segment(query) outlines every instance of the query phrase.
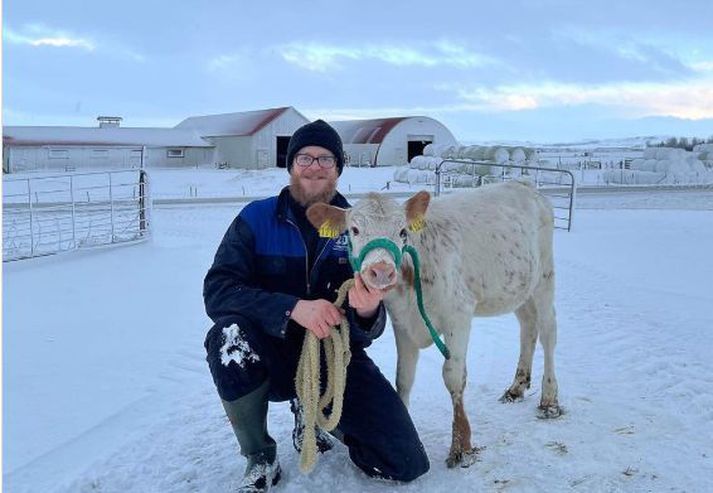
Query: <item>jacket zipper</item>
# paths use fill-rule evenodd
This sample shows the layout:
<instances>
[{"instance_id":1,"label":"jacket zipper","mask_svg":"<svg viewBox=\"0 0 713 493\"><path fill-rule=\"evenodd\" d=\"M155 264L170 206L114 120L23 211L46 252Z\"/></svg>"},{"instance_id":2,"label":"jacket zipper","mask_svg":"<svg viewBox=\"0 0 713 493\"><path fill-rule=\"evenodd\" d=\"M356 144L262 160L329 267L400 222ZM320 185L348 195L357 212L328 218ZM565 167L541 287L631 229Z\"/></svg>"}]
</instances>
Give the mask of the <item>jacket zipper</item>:
<instances>
[{"instance_id":1,"label":"jacket zipper","mask_svg":"<svg viewBox=\"0 0 713 493\"><path fill-rule=\"evenodd\" d=\"M306 291L309 296L311 293L310 275L309 268L309 254L306 243L303 238L299 229L299 228L293 221L286 217L285 220L297 230L299 237L303 245L305 253L305 269Z\"/></svg>"},{"instance_id":2,"label":"jacket zipper","mask_svg":"<svg viewBox=\"0 0 713 493\"><path fill-rule=\"evenodd\" d=\"M300 231L298 226L294 222L288 218L285 218L286 221L296 229L301 240L305 251L305 270L306 280L307 294L310 295L311 293L311 276L316 268L320 258L326 249L328 245L330 240L326 241L322 249L316 257L315 262L313 266L312 271L309 270L309 254L306 243L303 238Z\"/></svg>"},{"instance_id":3,"label":"jacket zipper","mask_svg":"<svg viewBox=\"0 0 713 493\"><path fill-rule=\"evenodd\" d=\"M322 249L317 256L316 255L314 266L313 264L312 272L310 272L310 278L317 266L322 255L326 249L328 245L330 240L327 240L324 245Z\"/></svg>"}]
</instances>

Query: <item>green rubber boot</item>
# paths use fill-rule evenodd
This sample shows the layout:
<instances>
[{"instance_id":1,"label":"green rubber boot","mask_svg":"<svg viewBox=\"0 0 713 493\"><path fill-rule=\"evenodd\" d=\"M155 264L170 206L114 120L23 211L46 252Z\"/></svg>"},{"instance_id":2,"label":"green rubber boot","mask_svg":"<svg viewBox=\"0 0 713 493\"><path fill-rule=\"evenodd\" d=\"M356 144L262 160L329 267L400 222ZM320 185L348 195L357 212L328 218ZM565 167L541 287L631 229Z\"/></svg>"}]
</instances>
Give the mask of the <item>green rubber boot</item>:
<instances>
[{"instance_id":1,"label":"green rubber boot","mask_svg":"<svg viewBox=\"0 0 713 493\"><path fill-rule=\"evenodd\" d=\"M276 443L269 435L267 431L267 419L269 383L268 380L254 391L234 401L221 401L229 419L240 446L241 454L247 458L247 467L239 491L241 493L253 493L266 492L280 480L281 472L276 452Z\"/></svg>"}]
</instances>

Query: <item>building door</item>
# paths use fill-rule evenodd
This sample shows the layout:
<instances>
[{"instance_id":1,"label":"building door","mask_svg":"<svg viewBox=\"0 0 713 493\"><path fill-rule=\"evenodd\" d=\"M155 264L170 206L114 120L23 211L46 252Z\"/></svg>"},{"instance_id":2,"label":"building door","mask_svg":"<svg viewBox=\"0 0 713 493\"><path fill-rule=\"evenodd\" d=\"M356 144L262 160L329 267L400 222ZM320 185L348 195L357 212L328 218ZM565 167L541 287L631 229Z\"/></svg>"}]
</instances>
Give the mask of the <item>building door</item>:
<instances>
[{"instance_id":1,"label":"building door","mask_svg":"<svg viewBox=\"0 0 713 493\"><path fill-rule=\"evenodd\" d=\"M136 169L141 168L142 164L143 150L141 149L129 149L129 168Z\"/></svg>"},{"instance_id":2,"label":"building door","mask_svg":"<svg viewBox=\"0 0 713 493\"><path fill-rule=\"evenodd\" d=\"M264 169L268 167L269 159L269 153L268 149L259 149L256 151L257 161L257 169Z\"/></svg>"},{"instance_id":3,"label":"building door","mask_svg":"<svg viewBox=\"0 0 713 493\"><path fill-rule=\"evenodd\" d=\"M287 150L290 138L290 136L276 136L276 167L282 168L286 168L286 162Z\"/></svg>"},{"instance_id":4,"label":"building door","mask_svg":"<svg viewBox=\"0 0 713 493\"><path fill-rule=\"evenodd\" d=\"M432 143L432 140L408 140L408 151L407 162L409 162L414 158L412 157L418 156L423 154L423 150L425 146Z\"/></svg>"}]
</instances>

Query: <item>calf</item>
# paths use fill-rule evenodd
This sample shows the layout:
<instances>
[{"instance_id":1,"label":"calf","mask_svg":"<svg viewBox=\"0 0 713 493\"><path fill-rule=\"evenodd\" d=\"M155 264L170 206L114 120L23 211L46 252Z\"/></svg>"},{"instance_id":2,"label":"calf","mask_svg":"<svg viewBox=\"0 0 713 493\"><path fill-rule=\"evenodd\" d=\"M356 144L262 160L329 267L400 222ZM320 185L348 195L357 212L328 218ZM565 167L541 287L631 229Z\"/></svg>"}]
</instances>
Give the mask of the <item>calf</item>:
<instances>
[{"instance_id":1,"label":"calf","mask_svg":"<svg viewBox=\"0 0 713 493\"><path fill-rule=\"evenodd\" d=\"M387 238L400 247L405 244L412 245L419 254L424 306L436 329L441 333L450 352L450 358L444 361L442 374L453 403L452 445L446 462L449 467L470 465L475 461L477 449L472 447L470 425L463 404L463 393L466 383L466 357L473 316L491 316L515 312L520 324L520 356L513 382L501 398L504 403L522 399L525 389L530 387L532 360L538 335L544 350L544 372L539 409L543 418L560 416L554 367L554 350L556 342L556 325L554 305L553 214L550 202L527 183L515 181L485 186L431 201L429 192L418 192L402 206L388 196L372 193L348 210L317 203L308 210L308 218L317 227L327 225L329 230L348 231L354 257L358 257L366 244L375 238ZM390 290L384 300L394 328L398 355L396 386L401 399L407 406L420 349L430 346L433 341L419 313L413 283L415 275L413 260L406 254L398 269L393 254L386 248L375 248L364 256L359 271L368 287Z\"/></svg>"}]
</instances>

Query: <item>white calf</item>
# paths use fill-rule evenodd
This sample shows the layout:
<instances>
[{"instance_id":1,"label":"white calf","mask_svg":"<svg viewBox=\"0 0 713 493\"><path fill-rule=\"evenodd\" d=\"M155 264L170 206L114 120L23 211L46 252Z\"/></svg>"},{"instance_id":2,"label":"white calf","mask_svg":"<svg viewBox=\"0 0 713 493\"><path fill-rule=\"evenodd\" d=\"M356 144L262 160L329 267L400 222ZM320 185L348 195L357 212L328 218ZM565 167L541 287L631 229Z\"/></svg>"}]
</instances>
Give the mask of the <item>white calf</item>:
<instances>
[{"instance_id":1,"label":"white calf","mask_svg":"<svg viewBox=\"0 0 713 493\"><path fill-rule=\"evenodd\" d=\"M550 203L530 185L522 182L508 182L488 186L434 200L430 206L430 193L419 192L400 206L390 197L372 193L349 210L317 203L308 210L308 217L317 228L326 224L340 231L349 230L354 256L358 256L368 242L377 238L388 238L400 247L405 243L414 246L420 257L420 273L426 310L435 326L443 336L452 356L443 364L443 379L452 398L453 410L452 445L446 462L449 467L471 465L478 450L472 447L470 425L463 406L463 393L466 383L466 357L473 316L492 316L514 311L520 323L520 357L513 381L500 400L509 402L519 399L530 385L533 353L538 336L543 347L545 359L540 408L543 418L560 416L554 367L554 350L556 342L556 325L554 305L553 216ZM397 389L403 401L407 405L420 349L430 346L432 341L419 313L413 288L414 272L410 257L405 254L399 270L391 253L386 248L375 248L364 257L360 272L367 285L378 289L392 289L384 300L394 327L398 354Z\"/></svg>"}]
</instances>

